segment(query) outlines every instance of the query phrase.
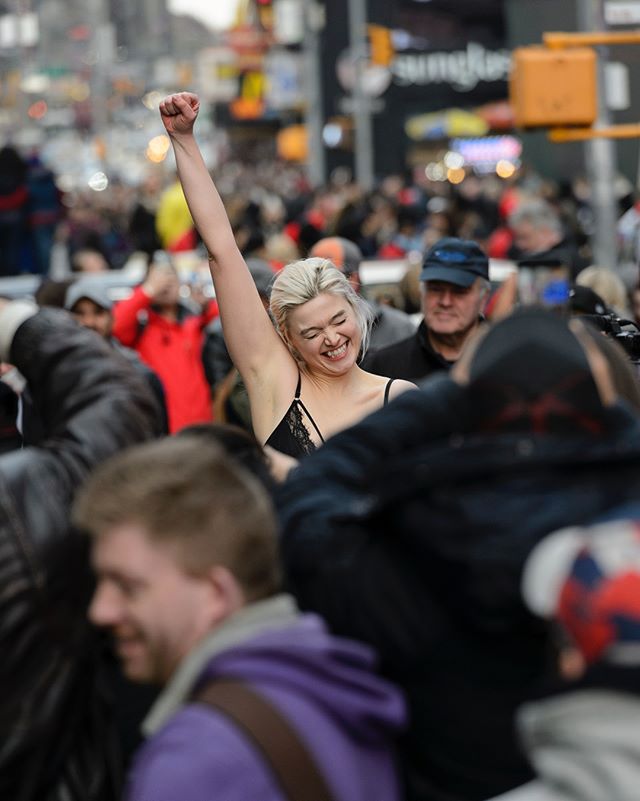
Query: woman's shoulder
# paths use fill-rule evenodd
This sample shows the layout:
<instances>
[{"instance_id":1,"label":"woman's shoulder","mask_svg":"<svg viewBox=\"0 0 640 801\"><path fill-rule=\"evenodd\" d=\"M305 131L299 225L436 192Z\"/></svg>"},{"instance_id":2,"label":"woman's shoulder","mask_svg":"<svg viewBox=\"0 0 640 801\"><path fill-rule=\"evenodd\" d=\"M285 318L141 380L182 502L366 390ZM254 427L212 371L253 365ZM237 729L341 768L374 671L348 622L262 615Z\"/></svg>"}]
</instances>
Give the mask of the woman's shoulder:
<instances>
[{"instance_id":1,"label":"woman's shoulder","mask_svg":"<svg viewBox=\"0 0 640 801\"><path fill-rule=\"evenodd\" d=\"M417 386L413 383L404 379L396 379L383 377L385 397L384 403L385 404L408 391L417 389Z\"/></svg>"},{"instance_id":2,"label":"woman's shoulder","mask_svg":"<svg viewBox=\"0 0 640 801\"><path fill-rule=\"evenodd\" d=\"M389 393L389 399L392 399L410 390L414 390L418 389L417 385L414 383L405 379L389 379L390 384Z\"/></svg>"},{"instance_id":3,"label":"woman's shoulder","mask_svg":"<svg viewBox=\"0 0 640 801\"><path fill-rule=\"evenodd\" d=\"M372 388L379 388L388 391L388 397L391 399L411 389L417 389L417 385L407 380L398 378L391 378L386 376L382 376L362 370L363 377Z\"/></svg>"}]
</instances>

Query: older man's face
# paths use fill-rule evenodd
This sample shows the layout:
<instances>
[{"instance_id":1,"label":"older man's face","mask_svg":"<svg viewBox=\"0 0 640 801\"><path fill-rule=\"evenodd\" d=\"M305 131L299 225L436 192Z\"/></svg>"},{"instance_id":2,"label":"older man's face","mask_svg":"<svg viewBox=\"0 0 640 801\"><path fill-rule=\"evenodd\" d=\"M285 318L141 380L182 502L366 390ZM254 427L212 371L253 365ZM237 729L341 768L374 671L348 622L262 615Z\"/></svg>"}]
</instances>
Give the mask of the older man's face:
<instances>
[{"instance_id":1,"label":"older man's face","mask_svg":"<svg viewBox=\"0 0 640 801\"><path fill-rule=\"evenodd\" d=\"M445 336L462 334L470 330L475 326L482 311L486 300L486 290L481 278L477 278L470 287L462 287L455 284L442 281L426 281L423 290L422 310L427 328L435 334Z\"/></svg>"},{"instance_id":2,"label":"older man's face","mask_svg":"<svg viewBox=\"0 0 640 801\"><path fill-rule=\"evenodd\" d=\"M525 254L532 254L544 252L555 246L560 240L560 238L555 230L547 227L536 227L530 222L524 220L512 227L513 239L514 244L519 251Z\"/></svg>"}]
</instances>

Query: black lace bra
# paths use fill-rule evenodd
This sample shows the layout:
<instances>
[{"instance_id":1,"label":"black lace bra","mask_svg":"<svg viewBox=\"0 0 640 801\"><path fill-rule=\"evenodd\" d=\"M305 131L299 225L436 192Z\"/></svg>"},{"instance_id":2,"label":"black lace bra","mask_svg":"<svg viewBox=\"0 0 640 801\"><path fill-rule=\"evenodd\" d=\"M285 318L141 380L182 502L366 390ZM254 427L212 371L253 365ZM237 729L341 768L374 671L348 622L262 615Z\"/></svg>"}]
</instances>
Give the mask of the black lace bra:
<instances>
[{"instance_id":1,"label":"black lace bra","mask_svg":"<svg viewBox=\"0 0 640 801\"><path fill-rule=\"evenodd\" d=\"M314 451L317 447L311 438L305 423L305 417L316 431L322 444L326 441L300 397L301 385L301 377L299 373L294 399L289 408L266 442L272 448L298 459ZM384 405L388 404L389 391L394 379L390 379L385 386Z\"/></svg>"}]
</instances>

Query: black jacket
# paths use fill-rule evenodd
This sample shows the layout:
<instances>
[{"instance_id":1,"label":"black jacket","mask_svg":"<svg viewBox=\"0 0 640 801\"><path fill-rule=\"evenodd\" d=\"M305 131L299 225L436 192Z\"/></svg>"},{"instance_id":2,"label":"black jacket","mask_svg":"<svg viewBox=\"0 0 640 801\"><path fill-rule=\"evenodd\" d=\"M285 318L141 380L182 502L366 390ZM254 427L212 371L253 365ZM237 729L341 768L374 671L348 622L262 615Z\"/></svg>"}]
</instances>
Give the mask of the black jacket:
<instances>
[{"instance_id":1,"label":"black jacket","mask_svg":"<svg viewBox=\"0 0 640 801\"><path fill-rule=\"evenodd\" d=\"M140 357L134 349L124 346L116 338L110 338L108 341L114 349L126 359L131 364L135 371L141 375L151 392L156 401L157 407L157 412L159 420L160 432L164 435L169 434L168 412L167 412L165 391L162 382L155 371L150 368Z\"/></svg>"},{"instance_id":2,"label":"black jacket","mask_svg":"<svg viewBox=\"0 0 640 801\"><path fill-rule=\"evenodd\" d=\"M536 694L548 668L548 632L524 610L519 591L521 569L528 552L545 534L567 525L587 523L608 510L640 496L640 425L623 407L609 413L609 434L603 437L508 434L474 434L468 396L446 376L433 378L422 390L409 392L352 428L340 433L303 461L278 493L286 581L304 608L323 613L336 633L364 640L379 649L384 672L406 690L412 723L401 750L408 783L407 797L413 801L482 801L527 781L531 772L517 745L512 715L521 702Z\"/></svg>"},{"instance_id":3,"label":"black jacket","mask_svg":"<svg viewBox=\"0 0 640 801\"><path fill-rule=\"evenodd\" d=\"M452 363L448 361L432 348L428 338L426 326L423 320L414 334L409 337L389 346L367 353L362 364L363 369L373 373L387 377L415 381L425 378L436 372L450 369Z\"/></svg>"},{"instance_id":4,"label":"black jacket","mask_svg":"<svg viewBox=\"0 0 640 801\"><path fill-rule=\"evenodd\" d=\"M547 263L557 263L568 266L570 273L570 280L574 281L578 274L590 264L591 260L582 256L576 244L570 238L566 238L547 250L534 253L523 253L513 246L509 252L508 257L513 260L518 261L525 261L533 263L538 262L542 264Z\"/></svg>"},{"instance_id":5,"label":"black jacket","mask_svg":"<svg viewBox=\"0 0 640 801\"><path fill-rule=\"evenodd\" d=\"M13 337L8 359L24 374L47 438L39 445L5 454L0 459L0 657L0 798L15 801L110 801L119 793L117 767L101 685L97 644L85 616L92 585L84 538L70 530L69 517L73 497L92 467L118 450L155 435L156 408L147 388L124 360L114 355L108 344L58 310L44 309L22 322Z\"/></svg>"}]
</instances>

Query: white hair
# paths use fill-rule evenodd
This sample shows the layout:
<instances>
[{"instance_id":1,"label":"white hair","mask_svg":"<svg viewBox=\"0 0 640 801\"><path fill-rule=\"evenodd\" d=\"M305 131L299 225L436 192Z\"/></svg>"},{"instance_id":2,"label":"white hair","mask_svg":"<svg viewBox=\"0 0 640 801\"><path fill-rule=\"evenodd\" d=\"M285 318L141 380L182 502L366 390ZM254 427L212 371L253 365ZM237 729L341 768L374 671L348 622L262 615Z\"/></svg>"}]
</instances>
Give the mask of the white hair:
<instances>
[{"instance_id":1,"label":"white hair","mask_svg":"<svg viewBox=\"0 0 640 801\"><path fill-rule=\"evenodd\" d=\"M508 223L510 227L514 227L523 223L528 223L535 229L548 229L559 235L563 234L563 226L559 215L549 203L542 199L535 198L525 201L512 212L508 217Z\"/></svg>"}]
</instances>

